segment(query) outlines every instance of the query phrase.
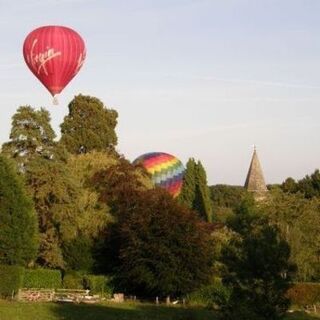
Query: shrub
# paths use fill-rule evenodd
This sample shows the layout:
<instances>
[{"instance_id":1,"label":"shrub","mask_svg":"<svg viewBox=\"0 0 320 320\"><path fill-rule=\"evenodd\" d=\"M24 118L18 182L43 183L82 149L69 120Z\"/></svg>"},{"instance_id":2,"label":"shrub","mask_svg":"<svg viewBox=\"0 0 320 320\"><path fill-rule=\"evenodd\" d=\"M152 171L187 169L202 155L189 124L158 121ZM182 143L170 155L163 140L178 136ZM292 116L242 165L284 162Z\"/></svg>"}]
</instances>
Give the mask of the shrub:
<instances>
[{"instance_id":1,"label":"shrub","mask_svg":"<svg viewBox=\"0 0 320 320\"><path fill-rule=\"evenodd\" d=\"M70 272L66 272L63 278L63 287L66 289L84 289L83 275L81 273L74 271L68 271Z\"/></svg>"},{"instance_id":2,"label":"shrub","mask_svg":"<svg viewBox=\"0 0 320 320\"><path fill-rule=\"evenodd\" d=\"M206 286L204 286L192 293L187 296L187 303L191 305L203 306L209 308L217 308L218 306L226 304L230 296L230 289L225 286L219 281L218 281L213 284Z\"/></svg>"},{"instance_id":3,"label":"shrub","mask_svg":"<svg viewBox=\"0 0 320 320\"><path fill-rule=\"evenodd\" d=\"M23 287L26 288L44 288L53 289L60 288L62 287L62 283L61 272L58 270L53 270L40 268L38 269L26 269L23 283Z\"/></svg>"},{"instance_id":4,"label":"shrub","mask_svg":"<svg viewBox=\"0 0 320 320\"><path fill-rule=\"evenodd\" d=\"M320 284L318 283L296 283L288 290L287 295L289 299L290 299L292 304L299 306L303 306L314 305L320 302Z\"/></svg>"},{"instance_id":5,"label":"shrub","mask_svg":"<svg viewBox=\"0 0 320 320\"><path fill-rule=\"evenodd\" d=\"M0 296L5 298L8 297L14 296L22 286L24 274L24 268L19 266L0 265Z\"/></svg>"},{"instance_id":6,"label":"shrub","mask_svg":"<svg viewBox=\"0 0 320 320\"><path fill-rule=\"evenodd\" d=\"M87 275L85 276L84 277L84 286L87 290L88 288L92 294L99 294L106 297L111 297L113 292L113 288L111 284L110 278L107 277L102 275Z\"/></svg>"}]
</instances>

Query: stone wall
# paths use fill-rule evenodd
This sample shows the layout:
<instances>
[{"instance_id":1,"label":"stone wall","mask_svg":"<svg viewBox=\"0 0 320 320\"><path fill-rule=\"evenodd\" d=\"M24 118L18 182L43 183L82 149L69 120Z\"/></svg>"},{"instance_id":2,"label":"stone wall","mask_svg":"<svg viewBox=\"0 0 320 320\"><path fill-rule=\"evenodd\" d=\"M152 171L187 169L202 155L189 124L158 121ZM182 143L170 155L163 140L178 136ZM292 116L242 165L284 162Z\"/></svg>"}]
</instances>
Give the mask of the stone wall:
<instances>
[{"instance_id":1,"label":"stone wall","mask_svg":"<svg viewBox=\"0 0 320 320\"><path fill-rule=\"evenodd\" d=\"M19 289L18 295L17 298L19 301L27 301L32 302L30 301L41 302L46 302L53 301L55 294L55 293L54 289Z\"/></svg>"}]
</instances>

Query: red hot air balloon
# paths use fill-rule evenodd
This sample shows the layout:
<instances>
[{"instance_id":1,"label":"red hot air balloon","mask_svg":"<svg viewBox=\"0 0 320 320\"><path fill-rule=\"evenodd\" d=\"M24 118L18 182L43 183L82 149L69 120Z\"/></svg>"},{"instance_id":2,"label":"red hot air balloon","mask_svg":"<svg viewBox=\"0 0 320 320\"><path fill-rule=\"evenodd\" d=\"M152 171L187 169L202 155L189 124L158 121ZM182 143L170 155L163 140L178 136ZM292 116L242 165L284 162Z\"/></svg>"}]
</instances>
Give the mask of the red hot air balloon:
<instances>
[{"instance_id":1,"label":"red hot air balloon","mask_svg":"<svg viewBox=\"0 0 320 320\"><path fill-rule=\"evenodd\" d=\"M31 71L35 75L54 97L59 94L78 72L83 64L86 56L86 50L84 41L78 33L68 27L60 26L43 26L32 31L25 39L23 47L23 53L25 61Z\"/></svg>"}]
</instances>

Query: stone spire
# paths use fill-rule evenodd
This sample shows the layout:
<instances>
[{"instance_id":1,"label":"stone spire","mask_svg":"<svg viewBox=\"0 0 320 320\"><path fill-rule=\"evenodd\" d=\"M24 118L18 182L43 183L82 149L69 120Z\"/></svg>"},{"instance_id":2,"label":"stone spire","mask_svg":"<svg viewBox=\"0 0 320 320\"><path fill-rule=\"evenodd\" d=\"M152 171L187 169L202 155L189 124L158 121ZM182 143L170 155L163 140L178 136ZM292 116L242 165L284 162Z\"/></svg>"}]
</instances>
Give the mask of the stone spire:
<instances>
[{"instance_id":1,"label":"stone spire","mask_svg":"<svg viewBox=\"0 0 320 320\"><path fill-rule=\"evenodd\" d=\"M265 199L268 190L266 186L263 173L262 168L259 161L256 149L254 145L254 150L252 158L247 176L245 184L245 187L248 191L253 193L255 198L257 201Z\"/></svg>"}]
</instances>

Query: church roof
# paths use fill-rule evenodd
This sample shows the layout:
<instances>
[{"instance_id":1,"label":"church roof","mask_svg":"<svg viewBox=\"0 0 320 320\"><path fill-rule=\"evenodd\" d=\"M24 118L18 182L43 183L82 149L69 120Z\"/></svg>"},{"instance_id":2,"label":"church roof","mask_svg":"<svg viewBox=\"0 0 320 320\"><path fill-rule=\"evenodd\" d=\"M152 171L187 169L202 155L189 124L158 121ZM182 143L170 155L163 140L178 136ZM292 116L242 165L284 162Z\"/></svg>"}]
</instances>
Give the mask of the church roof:
<instances>
[{"instance_id":1,"label":"church roof","mask_svg":"<svg viewBox=\"0 0 320 320\"><path fill-rule=\"evenodd\" d=\"M264 177L262 169L257 153L256 148L254 148L254 150L252 158L250 165L245 183L245 188L250 192L254 192L257 196L261 196L267 192L268 190L266 186Z\"/></svg>"}]
</instances>

